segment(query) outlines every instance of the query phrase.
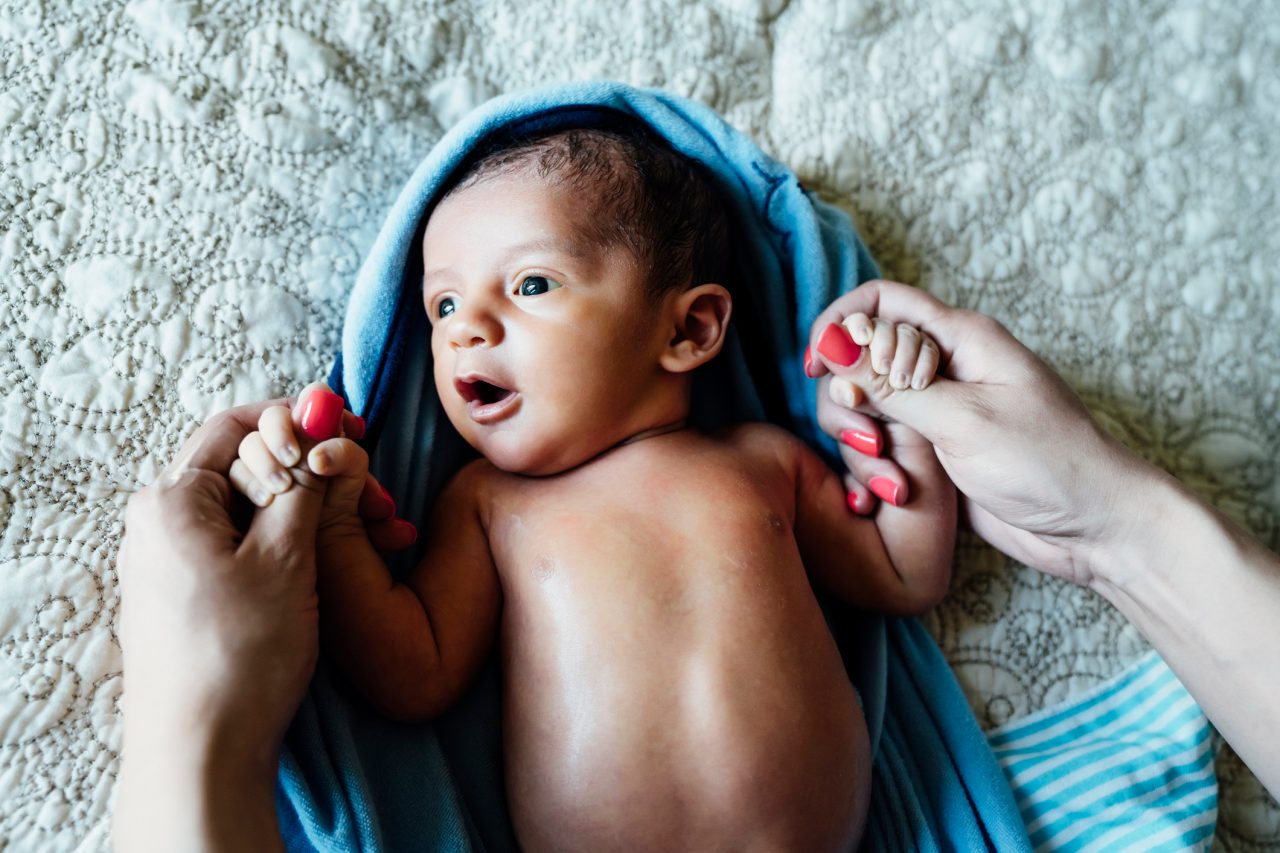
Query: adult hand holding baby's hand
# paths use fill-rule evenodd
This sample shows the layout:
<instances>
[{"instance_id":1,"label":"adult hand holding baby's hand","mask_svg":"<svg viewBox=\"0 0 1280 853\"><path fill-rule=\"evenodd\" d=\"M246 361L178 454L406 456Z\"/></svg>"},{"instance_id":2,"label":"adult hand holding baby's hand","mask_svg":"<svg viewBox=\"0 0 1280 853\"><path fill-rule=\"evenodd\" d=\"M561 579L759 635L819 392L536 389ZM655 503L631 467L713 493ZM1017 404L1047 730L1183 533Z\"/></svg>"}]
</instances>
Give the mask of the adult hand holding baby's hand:
<instances>
[{"instance_id":1,"label":"adult hand holding baby's hand","mask_svg":"<svg viewBox=\"0 0 1280 853\"><path fill-rule=\"evenodd\" d=\"M319 381L305 387L296 400L264 409L259 419L258 430L245 436L229 475L234 487L261 508L292 487L295 471L330 477L319 522L319 535L322 540L345 535L367 536L374 547L385 552L405 549L416 540L416 528L407 521L395 517L395 501L368 470L368 453L351 439L363 438L364 421L343 408L342 399Z\"/></svg>"},{"instance_id":2,"label":"adult hand holding baby's hand","mask_svg":"<svg viewBox=\"0 0 1280 853\"><path fill-rule=\"evenodd\" d=\"M268 401L221 412L197 430L158 479L130 498L118 560L121 606L118 628L125 669L123 760L113 832L118 849L173 849L203 844L220 849L256 849L277 834L271 787L280 742L310 680L318 654L315 537L325 481L312 475L301 475L293 489L253 515L246 531L236 525L234 495L226 476L243 438L254 429L263 410L279 401Z\"/></svg>"},{"instance_id":3,"label":"adult hand holding baby's hand","mask_svg":"<svg viewBox=\"0 0 1280 853\"><path fill-rule=\"evenodd\" d=\"M1136 468L1133 457L1095 423L1077 397L1056 374L993 319L977 313L954 309L918 289L892 282L871 281L836 299L811 326L812 376L824 376L819 395L819 421L824 431L838 438L846 431L877 435L876 418L891 430L899 423L919 433L933 445L939 460L962 494L970 523L985 540L1025 563L1084 585L1092 579L1086 558L1092 546L1113 534L1113 509L1122 496L1119 488L1099 489L1099 484L1118 483L1117 472ZM846 366L832 356L832 341L853 340L866 316L917 327L936 340L943 361L942 375L924 388L909 387L872 367L876 350Z\"/></svg>"}]
</instances>

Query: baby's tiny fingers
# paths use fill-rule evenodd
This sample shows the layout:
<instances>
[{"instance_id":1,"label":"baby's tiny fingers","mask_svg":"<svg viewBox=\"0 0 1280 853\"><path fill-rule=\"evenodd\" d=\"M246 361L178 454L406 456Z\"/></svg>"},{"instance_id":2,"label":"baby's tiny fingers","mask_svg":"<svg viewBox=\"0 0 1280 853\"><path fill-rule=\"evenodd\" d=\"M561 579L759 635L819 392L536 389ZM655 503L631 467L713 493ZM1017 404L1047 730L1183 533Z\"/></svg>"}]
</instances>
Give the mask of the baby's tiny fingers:
<instances>
[{"instance_id":1,"label":"baby's tiny fingers","mask_svg":"<svg viewBox=\"0 0 1280 853\"><path fill-rule=\"evenodd\" d=\"M228 478L235 489L246 496L258 507L267 507L275 497L257 481L244 463L242 459L238 458L232 464L228 473Z\"/></svg>"},{"instance_id":2,"label":"baby's tiny fingers","mask_svg":"<svg viewBox=\"0 0 1280 853\"><path fill-rule=\"evenodd\" d=\"M318 444L309 451L306 462L311 471L322 476L340 476L353 480L358 480L360 492L365 490L368 467L368 454L351 439L341 438L332 438ZM361 494L357 493L354 497L357 503Z\"/></svg>"},{"instance_id":3,"label":"baby's tiny fingers","mask_svg":"<svg viewBox=\"0 0 1280 853\"><path fill-rule=\"evenodd\" d=\"M889 374L891 362L896 348L896 329L894 324L876 317L872 322L874 327L873 337L870 343L871 364L873 369L877 374L884 375Z\"/></svg>"},{"instance_id":4,"label":"baby's tiny fingers","mask_svg":"<svg viewBox=\"0 0 1280 853\"><path fill-rule=\"evenodd\" d=\"M828 385L828 395L832 402L847 409L852 410L862 403L864 398L862 389L848 380L840 377L832 377Z\"/></svg>"},{"instance_id":5,"label":"baby's tiny fingers","mask_svg":"<svg viewBox=\"0 0 1280 853\"><path fill-rule=\"evenodd\" d=\"M857 312L845 318L843 322L855 343L861 346L866 346L872 341L874 329L871 319L865 313Z\"/></svg>"},{"instance_id":6,"label":"baby's tiny fingers","mask_svg":"<svg viewBox=\"0 0 1280 853\"><path fill-rule=\"evenodd\" d=\"M911 385L916 390L925 388L935 376L940 363L940 351L936 343L927 335L923 335L920 345L920 353L916 363Z\"/></svg>"},{"instance_id":7,"label":"baby's tiny fingers","mask_svg":"<svg viewBox=\"0 0 1280 853\"><path fill-rule=\"evenodd\" d=\"M893 359L889 381L891 386L899 391L908 388L912 381L913 371L919 354L921 341L921 334L918 329L908 324L898 324L896 328L897 347Z\"/></svg>"},{"instance_id":8,"label":"baby's tiny fingers","mask_svg":"<svg viewBox=\"0 0 1280 853\"><path fill-rule=\"evenodd\" d=\"M268 448L260 431L256 431L246 435L239 446L239 456L254 479L260 484L265 484L271 492L278 494L288 491L293 482L291 475L280 464Z\"/></svg>"},{"instance_id":9,"label":"baby's tiny fingers","mask_svg":"<svg viewBox=\"0 0 1280 853\"><path fill-rule=\"evenodd\" d=\"M266 444L280 464L287 468L297 464L301 457L301 451L294 430L291 410L285 406L274 406L265 410L259 419L259 429Z\"/></svg>"}]
</instances>

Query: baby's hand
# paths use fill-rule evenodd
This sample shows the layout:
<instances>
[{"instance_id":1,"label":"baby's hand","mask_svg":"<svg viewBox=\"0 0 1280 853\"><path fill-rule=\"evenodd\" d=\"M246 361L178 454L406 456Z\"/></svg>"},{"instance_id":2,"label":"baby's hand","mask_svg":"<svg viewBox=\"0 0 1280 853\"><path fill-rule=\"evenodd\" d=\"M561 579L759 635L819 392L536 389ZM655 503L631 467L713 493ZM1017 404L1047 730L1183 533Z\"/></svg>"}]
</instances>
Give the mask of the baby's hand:
<instances>
[{"instance_id":1,"label":"baby's hand","mask_svg":"<svg viewBox=\"0 0 1280 853\"><path fill-rule=\"evenodd\" d=\"M288 406L272 406L263 411L256 431L246 436L228 474L233 486L259 507L266 507L276 495L288 491L293 485L292 468L302 466L314 474L328 478L318 534L322 539L335 533L366 535L379 550L398 550L411 544L417 536L412 524L395 518L395 503L368 470L368 454L348 436L363 438L364 420L343 409L341 398L318 382L308 387Z\"/></svg>"},{"instance_id":2,"label":"baby's hand","mask_svg":"<svg viewBox=\"0 0 1280 853\"><path fill-rule=\"evenodd\" d=\"M839 322L829 322L819 334L812 352L806 354L805 374L822 378L819 387L818 420L823 431L839 438L841 454L848 469L845 479L849 505L857 514L871 513L877 498L899 507L910 501L909 482L905 469L931 469L933 447L920 435L904 425L880 419L877 402L888 395L927 388L938 372L941 353L935 341L916 327L855 312ZM829 366L849 367L845 377L830 375Z\"/></svg>"},{"instance_id":3,"label":"baby's hand","mask_svg":"<svg viewBox=\"0 0 1280 853\"><path fill-rule=\"evenodd\" d=\"M940 357L938 346L928 335L912 325L901 323L894 324L878 317L870 318L861 312L846 317L843 323L856 345L869 347L872 370L882 376L888 376L889 385L896 390L904 390L910 387L918 390L927 387L937 373Z\"/></svg>"}]
</instances>

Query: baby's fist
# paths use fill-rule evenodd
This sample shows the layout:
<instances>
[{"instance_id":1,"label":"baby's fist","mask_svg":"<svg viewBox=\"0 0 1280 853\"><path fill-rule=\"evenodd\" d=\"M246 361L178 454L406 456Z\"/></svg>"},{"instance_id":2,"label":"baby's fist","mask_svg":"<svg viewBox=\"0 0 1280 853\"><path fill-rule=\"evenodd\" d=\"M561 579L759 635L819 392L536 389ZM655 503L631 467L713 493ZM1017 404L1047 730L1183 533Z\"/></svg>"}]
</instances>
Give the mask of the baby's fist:
<instances>
[{"instance_id":1,"label":"baby's fist","mask_svg":"<svg viewBox=\"0 0 1280 853\"><path fill-rule=\"evenodd\" d=\"M893 324L878 317L873 319L862 313L855 313L845 318L843 324L855 344L868 347L873 372L888 377L889 386L899 391L910 387L918 390L927 387L935 376L939 367L940 353L936 343L926 334L914 326L904 323Z\"/></svg>"}]
</instances>

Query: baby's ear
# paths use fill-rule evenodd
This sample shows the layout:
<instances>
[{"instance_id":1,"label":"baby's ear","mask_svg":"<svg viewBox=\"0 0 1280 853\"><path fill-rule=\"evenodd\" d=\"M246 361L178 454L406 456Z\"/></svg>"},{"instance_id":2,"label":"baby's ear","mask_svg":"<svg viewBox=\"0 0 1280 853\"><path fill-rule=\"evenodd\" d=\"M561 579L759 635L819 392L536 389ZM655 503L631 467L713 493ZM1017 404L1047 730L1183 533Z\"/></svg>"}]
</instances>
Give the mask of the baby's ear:
<instances>
[{"instance_id":1,"label":"baby's ear","mask_svg":"<svg viewBox=\"0 0 1280 853\"><path fill-rule=\"evenodd\" d=\"M723 346L732 309L732 298L727 289L719 284L708 283L699 285L681 293L672 302L670 310L675 333L660 357L661 366L673 374L689 372L715 357Z\"/></svg>"}]
</instances>

